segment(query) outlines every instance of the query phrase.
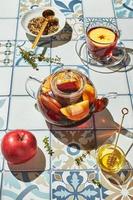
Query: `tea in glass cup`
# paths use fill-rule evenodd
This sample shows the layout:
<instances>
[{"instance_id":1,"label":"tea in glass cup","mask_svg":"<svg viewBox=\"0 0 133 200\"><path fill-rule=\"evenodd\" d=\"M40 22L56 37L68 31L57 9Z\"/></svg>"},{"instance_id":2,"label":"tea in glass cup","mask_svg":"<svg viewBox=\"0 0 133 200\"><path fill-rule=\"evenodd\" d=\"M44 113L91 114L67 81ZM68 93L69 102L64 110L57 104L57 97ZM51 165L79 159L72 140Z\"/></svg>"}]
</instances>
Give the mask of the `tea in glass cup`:
<instances>
[{"instance_id":1,"label":"tea in glass cup","mask_svg":"<svg viewBox=\"0 0 133 200\"><path fill-rule=\"evenodd\" d=\"M97 161L100 167L103 171L105 171L109 173L116 173L120 171L123 167L125 163L125 157L124 153L120 147L118 147L117 145L115 149L115 145L111 144L105 144L98 148L97 153Z\"/></svg>"},{"instance_id":2,"label":"tea in glass cup","mask_svg":"<svg viewBox=\"0 0 133 200\"><path fill-rule=\"evenodd\" d=\"M119 36L119 32L116 26L110 23L110 24L103 25L98 23L99 24L94 23L94 25L88 26L86 33L87 37L87 45L89 53L90 56L95 59L99 61L102 61L107 60L112 56L112 52L115 47L116 47Z\"/></svg>"}]
</instances>

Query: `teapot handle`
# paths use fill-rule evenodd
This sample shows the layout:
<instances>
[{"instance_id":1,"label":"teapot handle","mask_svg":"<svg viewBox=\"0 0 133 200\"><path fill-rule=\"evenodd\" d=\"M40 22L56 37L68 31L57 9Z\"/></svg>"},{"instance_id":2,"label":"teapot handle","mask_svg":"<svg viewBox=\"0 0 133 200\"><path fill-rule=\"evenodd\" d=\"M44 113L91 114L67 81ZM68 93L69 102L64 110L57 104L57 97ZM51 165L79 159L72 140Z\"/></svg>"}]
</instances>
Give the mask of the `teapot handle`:
<instances>
[{"instance_id":1,"label":"teapot handle","mask_svg":"<svg viewBox=\"0 0 133 200\"><path fill-rule=\"evenodd\" d=\"M34 83L32 82L38 82L38 84L42 82L34 77L30 76L29 76L25 83L25 89L29 96L30 96L35 99L37 98L37 92L34 92L36 91L32 89L33 87L33 85L30 85Z\"/></svg>"},{"instance_id":2,"label":"teapot handle","mask_svg":"<svg viewBox=\"0 0 133 200\"><path fill-rule=\"evenodd\" d=\"M104 98L108 98L109 99L115 98L119 95L118 94L117 92L110 92L108 93L102 97Z\"/></svg>"},{"instance_id":3,"label":"teapot handle","mask_svg":"<svg viewBox=\"0 0 133 200\"><path fill-rule=\"evenodd\" d=\"M99 112L103 110L107 107L109 99L114 98L115 98L119 95L118 94L117 92L110 92L108 93L101 98L100 99L96 99L95 103L94 104L94 113L97 112Z\"/></svg>"}]
</instances>

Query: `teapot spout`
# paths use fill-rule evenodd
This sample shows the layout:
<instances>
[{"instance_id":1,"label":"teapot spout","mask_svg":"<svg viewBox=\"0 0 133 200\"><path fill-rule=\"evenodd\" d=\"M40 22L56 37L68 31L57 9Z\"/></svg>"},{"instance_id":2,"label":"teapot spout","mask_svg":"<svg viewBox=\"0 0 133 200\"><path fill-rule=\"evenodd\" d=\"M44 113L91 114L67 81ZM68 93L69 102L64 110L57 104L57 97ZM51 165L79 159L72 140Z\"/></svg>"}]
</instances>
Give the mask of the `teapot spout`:
<instances>
[{"instance_id":1,"label":"teapot spout","mask_svg":"<svg viewBox=\"0 0 133 200\"><path fill-rule=\"evenodd\" d=\"M95 106L94 112L99 112L105 109L107 106L109 102L109 99L114 98L115 98L119 95L118 94L117 92L109 92L109 93L105 95L105 96L100 99L96 99L94 103L94 108Z\"/></svg>"},{"instance_id":2,"label":"teapot spout","mask_svg":"<svg viewBox=\"0 0 133 200\"><path fill-rule=\"evenodd\" d=\"M95 106L94 112L99 112L103 110L107 107L109 101L108 98L104 97L100 98L102 99L96 99L94 103L94 108Z\"/></svg>"}]
</instances>

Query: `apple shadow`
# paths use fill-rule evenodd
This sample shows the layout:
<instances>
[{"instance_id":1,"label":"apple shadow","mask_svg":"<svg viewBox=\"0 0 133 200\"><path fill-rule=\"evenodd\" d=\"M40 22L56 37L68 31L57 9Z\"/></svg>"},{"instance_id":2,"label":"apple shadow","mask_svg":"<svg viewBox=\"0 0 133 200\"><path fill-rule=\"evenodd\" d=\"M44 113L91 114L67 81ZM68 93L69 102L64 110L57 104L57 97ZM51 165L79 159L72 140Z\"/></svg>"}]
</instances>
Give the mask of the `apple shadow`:
<instances>
[{"instance_id":1,"label":"apple shadow","mask_svg":"<svg viewBox=\"0 0 133 200\"><path fill-rule=\"evenodd\" d=\"M40 148L38 148L36 155L31 159L28 161L24 163L15 165L13 164L8 163L8 166L10 170L14 175L17 172L36 172L38 171L43 172L45 170L46 166L46 159L44 155L44 154ZM14 171L15 173L13 173Z\"/></svg>"}]
</instances>

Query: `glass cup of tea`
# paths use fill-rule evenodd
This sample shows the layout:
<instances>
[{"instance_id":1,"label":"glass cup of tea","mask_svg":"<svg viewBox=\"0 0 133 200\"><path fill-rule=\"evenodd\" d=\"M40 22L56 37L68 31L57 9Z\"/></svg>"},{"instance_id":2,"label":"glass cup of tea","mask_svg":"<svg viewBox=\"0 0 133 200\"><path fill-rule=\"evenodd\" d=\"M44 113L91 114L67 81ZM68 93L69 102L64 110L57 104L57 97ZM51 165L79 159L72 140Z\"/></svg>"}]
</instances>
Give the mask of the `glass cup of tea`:
<instances>
[{"instance_id":1,"label":"glass cup of tea","mask_svg":"<svg viewBox=\"0 0 133 200\"><path fill-rule=\"evenodd\" d=\"M110 22L106 23L102 23L102 22L97 21L95 22L90 22L90 23L86 30L86 35L87 45L90 57L98 61L107 61L111 58L112 54L112 52L116 46L120 35L117 26Z\"/></svg>"},{"instance_id":2,"label":"glass cup of tea","mask_svg":"<svg viewBox=\"0 0 133 200\"><path fill-rule=\"evenodd\" d=\"M125 163L125 155L121 148L112 144L107 144L100 146L97 151L97 161L101 169L106 172L111 173L116 173L120 171L123 167Z\"/></svg>"}]
</instances>

